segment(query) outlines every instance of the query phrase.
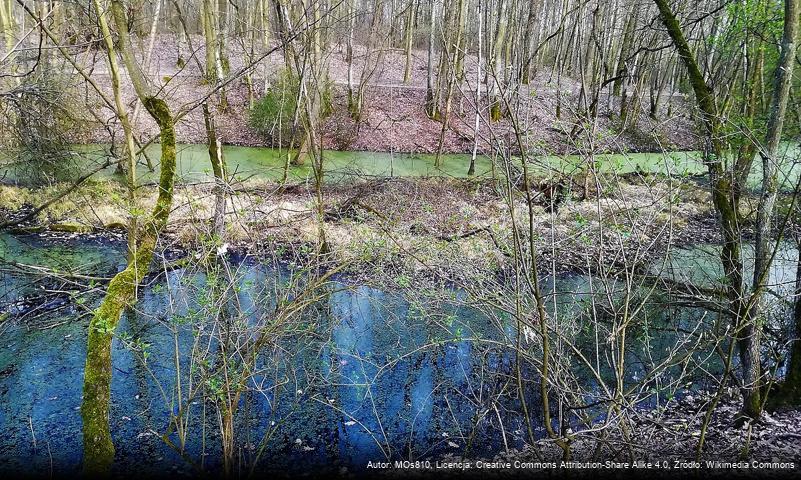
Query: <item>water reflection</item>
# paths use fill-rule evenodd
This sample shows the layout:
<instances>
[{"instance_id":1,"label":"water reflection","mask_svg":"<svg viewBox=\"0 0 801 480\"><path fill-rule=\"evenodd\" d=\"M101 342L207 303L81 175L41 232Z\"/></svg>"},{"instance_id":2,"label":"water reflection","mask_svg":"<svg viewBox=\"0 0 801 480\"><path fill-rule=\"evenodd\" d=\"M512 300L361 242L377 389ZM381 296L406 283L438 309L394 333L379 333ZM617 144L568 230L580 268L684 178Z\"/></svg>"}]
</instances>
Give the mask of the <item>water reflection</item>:
<instances>
[{"instance_id":1,"label":"water reflection","mask_svg":"<svg viewBox=\"0 0 801 480\"><path fill-rule=\"evenodd\" d=\"M520 447L527 434L511 379L514 363L512 344L517 326L507 315L489 316L458 301L428 304L424 296L381 290L338 278L307 312L260 352L246 394L239 400L236 421L238 455L259 470L306 472L324 469L361 471L369 460L424 458L448 453L495 454L505 446ZM221 468L218 411L198 373L219 361L221 323L255 325L272 321L275 304L274 292L287 281L289 273L251 258L232 261L236 287L227 316L217 324L204 317L208 307L207 275L197 271L174 270L143 288L137 308L124 316L114 346L111 423L120 471L192 473L193 465L213 470ZM3 327L0 352L0 471L47 472L75 473L80 468L82 443L79 411L88 313L93 305L75 302L41 315L49 320ZM76 240L53 243L39 237L1 237L3 257L68 270L112 274L125 263L122 242ZM710 314L698 308L665 308L655 299L653 308L633 331L626 378L636 383L660 360L658 355L681 340L677 328L694 328ZM580 274L546 279L549 311L555 321L580 323L600 286ZM43 280L4 268L0 285L1 300L6 309L21 297L37 295ZM161 434L175 446L182 440L169 420L180 412L184 418L186 444L182 454L168 446ZM527 400L537 406L536 370L526 365ZM597 332L590 328L577 333L590 353ZM578 363L574 372L590 386L594 378ZM697 361L714 370L715 363L699 352ZM147 360L130 344L146 345ZM599 365L603 377L611 375L611 364ZM463 291L447 296L465 300ZM542 425L535 408L532 422Z\"/></svg>"}]
</instances>

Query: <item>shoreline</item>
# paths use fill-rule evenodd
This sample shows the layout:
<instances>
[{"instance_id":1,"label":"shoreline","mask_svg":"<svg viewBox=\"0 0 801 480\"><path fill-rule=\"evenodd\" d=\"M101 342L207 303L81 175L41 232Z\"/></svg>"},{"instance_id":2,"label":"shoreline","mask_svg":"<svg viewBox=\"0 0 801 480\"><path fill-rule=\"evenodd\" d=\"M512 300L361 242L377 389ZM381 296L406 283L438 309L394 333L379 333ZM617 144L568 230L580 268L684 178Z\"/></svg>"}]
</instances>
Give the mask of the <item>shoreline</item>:
<instances>
[{"instance_id":1,"label":"shoreline","mask_svg":"<svg viewBox=\"0 0 801 480\"><path fill-rule=\"evenodd\" d=\"M468 278L483 273L500 272L509 261L504 252L511 241L508 207L488 180L419 177L413 178L388 178L350 184L324 185L326 235L335 261L377 268L421 273L427 270ZM689 181L668 183L658 178L616 178L609 184L615 188L600 197L579 198L577 192L567 193L563 204L549 212L548 184L538 185L535 224L545 268L557 267L557 272L586 271L586 258L596 253L597 241L587 241L598 234L601 223L609 223L601 247L611 252L647 248L653 255L662 250L715 241L717 230L708 230L712 214L706 188ZM229 249L258 254L266 247L290 251L313 252L318 241L313 190L310 186L281 187L271 183L257 182L236 187L228 198L226 239ZM14 227L9 233L28 234L103 235L105 231L123 232L127 224L124 188L113 181L102 181L82 186L28 222ZM164 237L170 244L183 249L210 248L204 239L213 214L213 184L177 185L175 207ZM9 220L30 210L30 199L41 191L0 185L0 206ZM143 187L139 200L145 206L153 202L154 187ZM682 196L678 205L670 205L667 199L671 191ZM628 233L639 222L647 222L635 238ZM514 209L524 208L523 198L518 198ZM600 200L602 211L600 217L596 209ZM672 232L669 239L664 233L665 227Z\"/></svg>"}]
</instances>

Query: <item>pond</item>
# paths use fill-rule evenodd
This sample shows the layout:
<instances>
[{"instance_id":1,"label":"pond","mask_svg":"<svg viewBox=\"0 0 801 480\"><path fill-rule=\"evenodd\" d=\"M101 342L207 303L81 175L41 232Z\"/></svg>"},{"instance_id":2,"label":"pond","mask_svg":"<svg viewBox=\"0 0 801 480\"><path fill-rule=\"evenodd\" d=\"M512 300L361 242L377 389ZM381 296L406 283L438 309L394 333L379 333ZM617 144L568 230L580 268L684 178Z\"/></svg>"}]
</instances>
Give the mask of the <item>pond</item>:
<instances>
[{"instance_id":1,"label":"pond","mask_svg":"<svg viewBox=\"0 0 801 480\"><path fill-rule=\"evenodd\" d=\"M446 454L490 457L506 448L521 447L528 436L516 395L508 392L515 361L516 324L507 315L490 313L471 304L467 294L458 288L433 289L393 288L354 283L344 275L333 279L326 292L289 325L273 330L275 339L262 349L247 390L239 402L235 423L240 454L260 471L319 472L364 472L367 461L434 458ZM90 287L124 267L125 242L98 237L57 238L1 235L0 254L7 261L45 266L73 276L59 281L3 265L0 286L0 311L9 314L0 327L0 472L78 473L82 457L80 408L88 317L98 295L75 294L75 283ZM128 472L191 474L194 465L219 472L221 457L218 420L211 379L200 389L192 384L200 368L214 369L220 344L209 332L208 275L202 271L176 269L146 282L135 310L124 315L114 343L111 424L117 452L117 469ZM650 320L634 327L625 378L631 385L643 378L664 352L681 341L682 330L715 320L710 313L695 307L667 307L656 298L650 305ZM231 256L236 310L228 320L241 328L273 320L276 294L292 277L289 266L257 257ZM600 283L582 275L566 274L544 280L550 315L559 323L581 318L591 307ZM652 406L669 397L672 369L652 380L642 406ZM187 422L183 458L164 441L179 442L177 434L169 431L171 418L180 410ZM538 406L538 386L534 369L525 367L527 401ZM710 372L720 371L720 362L699 351L697 361ZM581 348L591 352L593 331L578 333ZM545 435L537 408L532 415L537 436ZM577 363L576 374L592 385L592 376ZM609 364L599 367L605 378L613 373ZM795 261L793 250L785 257L788 265ZM704 376L692 377L701 388ZM193 388L207 392L192 397Z\"/></svg>"},{"instance_id":2,"label":"pond","mask_svg":"<svg viewBox=\"0 0 801 480\"><path fill-rule=\"evenodd\" d=\"M471 155L467 154L443 154L440 168L434 167L435 155L425 154L326 150L324 154L324 166L327 181L342 181L356 176L405 177L441 176L460 178L466 178ZM667 152L661 153L606 154L594 156L597 168L604 172L629 173L633 172L668 173L675 175L703 174L705 169L699 160L699 152ZM254 179L281 180L287 151L263 147L225 146L225 156L230 175L239 180ZM206 145L185 144L178 146L178 177L181 182L209 181L212 174ZM586 159L575 156L541 156L533 160L534 171L545 175L556 172L568 174L580 172L586 168ZM79 173L102 163L108 152L108 145L76 145L73 157L77 160L73 169L76 178ZM7 182L25 182L30 173L30 167L18 162L7 160L0 164L0 178ZM148 170L143 157L137 172L141 182L157 181L160 145L152 144L144 151L156 168L153 173ZM313 181L312 162L308 161L302 166L290 166L288 174L291 182ZM492 163L489 157L478 155L476 161L476 177L486 177L492 175ZM110 177L115 173L112 166L100 173L100 177Z\"/></svg>"},{"instance_id":3,"label":"pond","mask_svg":"<svg viewBox=\"0 0 801 480\"><path fill-rule=\"evenodd\" d=\"M440 167L434 167L435 155L430 154L324 150L325 179L331 183L366 177L441 177L466 178L471 154L443 154ZM655 153L596 154L593 158L596 169L602 173L628 174L635 172L679 176L704 176L707 171L701 160L701 153L696 151L667 151ZM278 181L282 179L287 150L264 147L249 147L226 145L225 156L230 176L241 181L252 179ZM208 158L208 146L199 144L183 144L178 146L178 181L186 183L209 181L213 177ZM531 158L531 167L535 175L579 174L587 169L587 158L576 155L544 155ZM71 157L77 159L66 176L73 178L90 168L101 165L108 155L108 145L90 144L75 146ZM786 191L793 188L801 171L801 150L796 143L784 142L780 152L783 168L779 180L781 188ZM30 167L7 159L0 162L0 179L6 183L25 182L30 175ZM147 168L144 156L140 157L138 172L140 182L157 182L160 144L151 144L144 151L155 168L153 172ZM290 165L288 176L290 182L314 182L311 162L307 161L303 166ZM489 177L493 174L491 158L478 154L476 161L476 178ZM757 157L748 180L749 187L755 189L761 186L761 163ZM110 167L97 174L101 178L113 177L115 168Z\"/></svg>"}]
</instances>

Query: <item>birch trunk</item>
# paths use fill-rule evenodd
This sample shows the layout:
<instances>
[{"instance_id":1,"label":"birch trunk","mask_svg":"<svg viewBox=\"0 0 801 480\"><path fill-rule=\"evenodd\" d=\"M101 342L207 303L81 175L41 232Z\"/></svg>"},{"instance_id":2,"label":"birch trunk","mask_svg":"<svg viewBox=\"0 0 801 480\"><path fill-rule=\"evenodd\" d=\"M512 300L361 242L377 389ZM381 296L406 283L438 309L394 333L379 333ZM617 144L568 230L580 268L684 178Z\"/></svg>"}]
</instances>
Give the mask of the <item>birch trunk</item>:
<instances>
[{"instance_id":1,"label":"birch trunk","mask_svg":"<svg viewBox=\"0 0 801 480\"><path fill-rule=\"evenodd\" d=\"M478 32L478 51L476 81L475 111L474 134L474 143L468 172L468 176L475 176L475 165L477 154L479 138L480 117L481 105L480 107L481 97L481 84L482 34L483 18L482 13L481 2L477 2Z\"/></svg>"}]
</instances>

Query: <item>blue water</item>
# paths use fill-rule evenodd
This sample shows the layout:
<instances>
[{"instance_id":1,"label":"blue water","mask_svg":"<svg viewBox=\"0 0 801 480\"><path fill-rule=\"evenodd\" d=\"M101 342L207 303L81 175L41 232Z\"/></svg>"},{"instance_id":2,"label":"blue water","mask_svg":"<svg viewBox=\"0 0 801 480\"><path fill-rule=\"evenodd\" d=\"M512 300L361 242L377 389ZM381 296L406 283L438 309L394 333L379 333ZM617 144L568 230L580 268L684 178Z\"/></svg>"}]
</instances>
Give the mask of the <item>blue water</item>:
<instances>
[{"instance_id":1,"label":"blue water","mask_svg":"<svg viewBox=\"0 0 801 480\"><path fill-rule=\"evenodd\" d=\"M471 307L465 292L451 289L380 289L338 277L298 316L282 324L275 315L276 293L284 291L290 279L303 279L284 264L253 257L232 257L228 263L232 288L228 290L226 307L218 310L209 299L209 285L218 284L207 272L178 269L147 281L135 310L123 316L113 346L111 429L117 451L115 468L120 472L193 474L199 469L219 473L222 464L217 406L221 365L225 359L235 367L240 352L220 342L222 327L239 345L255 340L253 326L269 328L269 339L259 351L246 390L236 404L235 434L240 474L253 465L256 471L307 472L363 472L368 461L433 458L448 453L490 457L504 448L503 433L510 448L522 446L527 435L513 378L515 325L505 315L488 316ZM0 472L78 473L82 458L80 407L87 323L100 294L70 295L74 282L90 287L91 279L52 280L5 265L0 270L0 311L15 313L0 325ZM109 277L124 266L124 240L0 236L2 258L84 275ZM548 298L554 320L575 318L591 304L586 277L566 275L545 280L545 292L562 292ZM629 377L635 382L677 338L670 331L633 327ZM682 327L713 320L696 309L666 309L656 306L651 325L663 318ZM535 366L524 364L525 387L536 435L542 435ZM183 446L171 420L180 412L186 426ZM578 364L573 371L592 389L593 380ZM609 365L600 365L604 377L612 371Z\"/></svg>"},{"instance_id":2,"label":"blue water","mask_svg":"<svg viewBox=\"0 0 801 480\"><path fill-rule=\"evenodd\" d=\"M422 458L436 454L465 451L468 435L474 437L473 452L492 453L501 447L491 421L476 421L482 397L496 388L473 372L479 363L496 374L509 373L509 352L484 347L479 358L473 342L465 337L478 335L486 325L479 315L463 307L443 306L423 315L401 297L341 279L329 285L330 292L261 352L248 392L240 400L236 426L243 457L252 461L263 446L259 470L362 469L369 460ZM177 270L160 277L142 291L135 315L123 315L118 331L119 337L149 344L147 360L118 339L114 341L111 425L117 452L117 468L125 472L145 470L191 473L193 467L158 437L168 430L170 413L178 413L175 354L176 337L181 368L182 403L190 418L184 457L212 471L220 467L220 451L215 404L199 395L189 399L193 347L212 338L196 330L203 315L204 274ZM51 303L52 311L32 311L2 325L0 359L0 471L78 473L82 457L80 405L88 310L98 301L91 294L83 305L74 299ZM3 253L21 263L49 264L54 269L110 276L124 265L123 242L3 237ZM269 321L272 286L285 280L286 273L252 259L239 259L234 262L239 290L237 315L251 322ZM0 290L6 311L15 300L38 295L44 290L66 290L69 285L20 273L4 268ZM507 425L509 441L519 445L522 440L520 422L511 415ZM212 363L221 360L214 352L208 356ZM168 439L178 445L178 436L172 433ZM213 351L219 342L211 340Z\"/></svg>"}]
</instances>

